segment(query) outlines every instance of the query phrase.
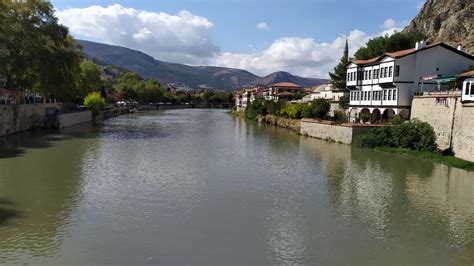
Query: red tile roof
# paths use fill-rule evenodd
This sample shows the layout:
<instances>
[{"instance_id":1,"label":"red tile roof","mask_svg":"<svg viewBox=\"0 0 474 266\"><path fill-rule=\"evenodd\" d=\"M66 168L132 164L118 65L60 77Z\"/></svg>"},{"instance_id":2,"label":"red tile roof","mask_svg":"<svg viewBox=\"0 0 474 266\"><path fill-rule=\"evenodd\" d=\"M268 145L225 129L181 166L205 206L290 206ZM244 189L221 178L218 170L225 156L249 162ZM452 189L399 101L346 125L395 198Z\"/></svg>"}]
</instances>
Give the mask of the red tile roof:
<instances>
[{"instance_id":1,"label":"red tile roof","mask_svg":"<svg viewBox=\"0 0 474 266\"><path fill-rule=\"evenodd\" d=\"M290 82L282 82L272 85L272 87L286 87L301 88L301 86L295 84Z\"/></svg>"}]
</instances>

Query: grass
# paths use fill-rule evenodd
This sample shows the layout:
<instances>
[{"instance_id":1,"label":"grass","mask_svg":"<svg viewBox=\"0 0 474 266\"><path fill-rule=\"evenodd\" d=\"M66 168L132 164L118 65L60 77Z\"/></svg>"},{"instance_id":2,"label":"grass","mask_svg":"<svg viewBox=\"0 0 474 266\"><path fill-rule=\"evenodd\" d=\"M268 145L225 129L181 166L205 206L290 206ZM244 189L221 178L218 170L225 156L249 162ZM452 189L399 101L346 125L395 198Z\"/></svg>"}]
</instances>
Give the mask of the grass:
<instances>
[{"instance_id":1,"label":"grass","mask_svg":"<svg viewBox=\"0 0 474 266\"><path fill-rule=\"evenodd\" d=\"M449 166L474 171L474 162L472 162L457 158L453 156L449 155L444 155L440 153L434 152L425 152L412 150L403 148L383 147L376 147L375 150L391 153L398 154L406 154L422 158L431 160L436 162L443 163Z\"/></svg>"}]
</instances>

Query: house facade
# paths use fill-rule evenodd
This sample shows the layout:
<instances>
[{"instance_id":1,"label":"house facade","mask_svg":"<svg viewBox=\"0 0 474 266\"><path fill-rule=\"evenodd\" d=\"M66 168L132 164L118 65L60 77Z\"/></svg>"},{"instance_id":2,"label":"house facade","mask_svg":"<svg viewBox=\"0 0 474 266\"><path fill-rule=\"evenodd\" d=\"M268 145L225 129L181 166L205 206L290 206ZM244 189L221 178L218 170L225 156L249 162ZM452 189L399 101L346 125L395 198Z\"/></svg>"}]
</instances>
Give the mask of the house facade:
<instances>
[{"instance_id":1,"label":"house facade","mask_svg":"<svg viewBox=\"0 0 474 266\"><path fill-rule=\"evenodd\" d=\"M335 88L331 82L330 82L314 87L313 86L313 90L310 94L309 100L311 101L315 99L322 98L331 101L339 101L340 98L349 93L347 89L339 89Z\"/></svg>"},{"instance_id":2,"label":"house facade","mask_svg":"<svg viewBox=\"0 0 474 266\"><path fill-rule=\"evenodd\" d=\"M381 56L367 60L354 60L347 65L347 87L350 92L350 119L354 122L363 114L373 122L392 119L396 114L405 119L409 119L411 104L415 92L420 93L442 89L436 82L429 81L433 78L439 78L453 76L461 72L474 63L473 57L465 52L462 47L454 48L443 43L437 43L428 45L423 41L417 43L415 48L394 52L386 53Z\"/></svg>"},{"instance_id":3,"label":"house facade","mask_svg":"<svg viewBox=\"0 0 474 266\"><path fill-rule=\"evenodd\" d=\"M296 84L289 82L281 82L271 86L267 89L263 90L263 97L267 100L277 101L280 99L286 99L291 98L292 95L299 92L302 92L302 87Z\"/></svg>"}]
</instances>

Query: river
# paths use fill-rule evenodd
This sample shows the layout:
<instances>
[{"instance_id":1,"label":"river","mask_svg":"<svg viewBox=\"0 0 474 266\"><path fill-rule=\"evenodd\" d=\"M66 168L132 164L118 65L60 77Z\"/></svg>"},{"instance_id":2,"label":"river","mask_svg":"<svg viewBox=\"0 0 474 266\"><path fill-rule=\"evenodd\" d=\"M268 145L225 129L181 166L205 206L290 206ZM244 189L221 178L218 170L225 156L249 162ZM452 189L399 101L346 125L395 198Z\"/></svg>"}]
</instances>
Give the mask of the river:
<instances>
[{"instance_id":1,"label":"river","mask_svg":"<svg viewBox=\"0 0 474 266\"><path fill-rule=\"evenodd\" d=\"M100 128L78 127L59 134L25 133L0 139L0 264L20 263L45 264L103 264L126 265L146 264L265 265L285 264L300 265L471 265L474 261L474 173L406 155L387 154L309 138L276 127L261 125L234 117L224 110L183 109L139 113L110 119Z\"/></svg>"}]
</instances>

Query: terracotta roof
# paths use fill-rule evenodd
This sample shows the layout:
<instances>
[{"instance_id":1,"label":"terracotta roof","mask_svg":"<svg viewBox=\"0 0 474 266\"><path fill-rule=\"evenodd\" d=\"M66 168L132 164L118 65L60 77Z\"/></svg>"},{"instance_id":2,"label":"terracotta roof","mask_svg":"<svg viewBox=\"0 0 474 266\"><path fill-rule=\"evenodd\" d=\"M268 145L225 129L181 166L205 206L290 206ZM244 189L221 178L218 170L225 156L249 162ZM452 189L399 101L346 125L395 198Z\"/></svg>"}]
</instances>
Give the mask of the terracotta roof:
<instances>
[{"instance_id":1,"label":"terracotta roof","mask_svg":"<svg viewBox=\"0 0 474 266\"><path fill-rule=\"evenodd\" d=\"M389 56L395 58L400 58L405 56L437 46L441 46L452 51L465 56L471 59L474 59L472 55L466 53L458 50L457 49L446 44L441 42L431 44L427 45L424 47L417 50L414 48L407 49L393 52L387 52L385 53L381 56L365 60L352 60L351 62L357 65L363 65L372 64L377 62L382 59L386 56Z\"/></svg>"},{"instance_id":2,"label":"terracotta roof","mask_svg":"<svg viewBox=\"0 0 474 266\"><path fill-rule=\"evenodd\" d=\"M288 87L301 88L301 86L295 84L290 82L279 82L281 83L277 83L271 86L275 87Z\"/></svg>"},{"instance_id":3,"label":"terracotta roof","mask_svg":"<svg viewBox=\"0 0 474 266\"><path fill-rule=\"evenodd\" d=\"M470 70L472 71L469 71L462 73L458 75L455 76L459 77L470 77L474 76L474 70Z\"/></svg>"},{"instance_id":4,"label":"terracotta roof","mask_svg":"<svg viewBox=\"0 0 474 266\"><path fill-rule=\"evenodd\" d=\"M383 56L378 56L380 57L377 57L365 60L352 60L351 62L357 65L362 65L374 63L378 61Z\"/></svg>"}]
</instances>

